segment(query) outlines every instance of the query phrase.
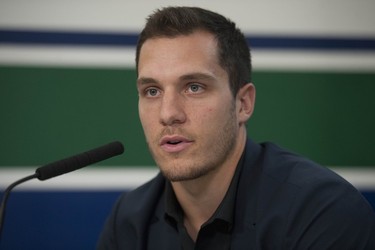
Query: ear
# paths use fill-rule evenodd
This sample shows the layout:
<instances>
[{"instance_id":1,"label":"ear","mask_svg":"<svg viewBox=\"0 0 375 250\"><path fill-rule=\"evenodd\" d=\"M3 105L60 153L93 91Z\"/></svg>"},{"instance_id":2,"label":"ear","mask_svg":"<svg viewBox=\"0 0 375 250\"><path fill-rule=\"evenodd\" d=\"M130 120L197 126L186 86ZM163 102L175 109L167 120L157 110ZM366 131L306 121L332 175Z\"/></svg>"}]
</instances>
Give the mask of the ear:
<instances>
[{"instance_id":1,"label":"ear","mask_svg":"<svg viewBox=\"0 0 375 250\"><path fill-rule=\"evenodd\" d=\"M255 101L256 93L255 86L251 83L249 83L240 88L240 89L237 94L236 100L237 104L238 120L239 124L245 124L247 121L251 116L254 110Z\"/></svg>"}]
</instances>

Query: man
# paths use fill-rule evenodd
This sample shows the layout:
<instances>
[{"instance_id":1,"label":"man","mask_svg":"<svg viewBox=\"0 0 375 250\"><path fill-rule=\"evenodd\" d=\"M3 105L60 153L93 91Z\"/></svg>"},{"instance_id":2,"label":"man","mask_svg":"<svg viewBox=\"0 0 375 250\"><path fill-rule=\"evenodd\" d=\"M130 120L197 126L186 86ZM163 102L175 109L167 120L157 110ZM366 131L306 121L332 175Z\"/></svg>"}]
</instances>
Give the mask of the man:
<instances>
[{"instance_id":1,"label":"man","mask_svg":"<svg viewBox=\"0 0 375 250\"><path fill-rule=\"evenodd\" d=\"M255 88L250 79L250 53L244 37L231 21L218 14L200 8L182 7L169 7L157 11L150 16L141 34L137 48L136 60L138 77L137 84L139 95L139 114L149 148L161 172L154 179L135 190L122 196L116 204L99 240L97 249L374 249L375 218L372 209L354 187L332 172L308 160L290 153L270 143L256 144L246 137L246 123L253 113L255 100Z\"/></svg>"}]
</instances>

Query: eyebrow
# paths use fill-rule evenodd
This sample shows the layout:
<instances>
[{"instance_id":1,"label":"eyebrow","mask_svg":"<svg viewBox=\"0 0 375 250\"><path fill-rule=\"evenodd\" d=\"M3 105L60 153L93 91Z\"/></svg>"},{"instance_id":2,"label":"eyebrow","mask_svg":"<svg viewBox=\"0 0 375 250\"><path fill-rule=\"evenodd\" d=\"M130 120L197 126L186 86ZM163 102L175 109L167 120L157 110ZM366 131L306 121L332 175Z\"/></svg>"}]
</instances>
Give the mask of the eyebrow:
<instances>
[{"instance_id":1,"label":"eyebrow","mask_svg":"<svg viewBox=\"0 0 375 250\"><path fill-rule=\"evenodd\" d=\"M192 73L184 75L179 78L181 80L213 80L216 78L213 75L204 73L196 72L198 73Z\"/></svg>"},{"instance_id":2,"label":"eyebrow","mask_svg":"<svg viewBox=\"0 0 375 250\"><path fill-rule=\"evenodd\" d=\"M198 73L191 73L180 76L179 79L180 81L195 80L212 80L216 78L212 75L204 73L196 72ZM139 77L141 78L137 79L137 84L139 85L143 85L159 83L159 81L151 77Z\"/></svg>"},{"instance_id":3,"label":"eyebrow","mask_svg":"<svg viewBox=\"0 0 375 250\"><path fill-rule=\"evenodd\" d=\"M154 84L159 82L155 79L150 77L142 77L138 79L137 80L137 85L141 85Z\"/></svg>"}]
</instances>

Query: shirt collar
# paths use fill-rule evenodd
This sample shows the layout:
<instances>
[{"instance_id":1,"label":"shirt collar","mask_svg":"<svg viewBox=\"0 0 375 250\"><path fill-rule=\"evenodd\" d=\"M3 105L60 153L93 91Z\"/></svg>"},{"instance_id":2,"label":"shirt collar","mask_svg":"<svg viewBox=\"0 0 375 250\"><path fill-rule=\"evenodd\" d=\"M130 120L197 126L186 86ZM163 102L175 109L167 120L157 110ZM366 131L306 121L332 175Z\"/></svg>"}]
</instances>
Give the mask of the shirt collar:
<instances>
[{"instance_id":1,"label":"shirt collar","mask_svg":"<svg viewBox=\"0 0 375 250\"><path fill-rule=\"evenodd\" d=\"M220 221L226 224L229 231L231 229L234 221L234 213L236 200L237 188L239 180L240 173L243 167L244 159L244 151L238 163L233 177L229 187L222 201L217 209L212 216L207 222L202 225L203 226L210 224L216 221ZM165 186L165 218L168 223L176 229L178 224L183 224L183 212L181 207L177 200L171 184L168 180Z\"/></svg>"}]
</instances>

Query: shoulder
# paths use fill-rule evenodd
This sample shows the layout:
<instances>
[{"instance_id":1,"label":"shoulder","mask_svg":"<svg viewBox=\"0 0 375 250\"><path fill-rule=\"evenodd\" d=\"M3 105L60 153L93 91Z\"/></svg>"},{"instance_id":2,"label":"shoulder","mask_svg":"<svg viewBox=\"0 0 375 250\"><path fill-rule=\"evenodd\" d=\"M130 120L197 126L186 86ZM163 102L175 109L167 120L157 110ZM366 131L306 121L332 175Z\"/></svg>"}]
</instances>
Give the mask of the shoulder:
<instances>
[{"instance_id":1,"label":"shoulder","mask_svg":"<svg viewBox=\"0 0 375 250\"><path fill-rule=\"evenodd\" d=\"M362 196L354 186L346 180L330 169L308 159L270 143L262 144L263 150L262 164L261 185L268 185L277 187L279 189L289 191L295 198L295 199L304 197L309 200L318 199L325 200L341 198L347 200L356 199L367 204Z\"/></svg>"},{"instance_id":2,"label":"shoulder","mask_svg":"<svg viewBox=\"0 0 375 250\"><path fill-rule=\"evenodd\" d=\"M132 191L122 194L115 204L106 222L102 231L98 242L97 249L134 249L138 248L144 244L144 239L149 221L153 214L156 206L161 196L164 189L165 181L164 177L159 173L158 175L148 182Z\"/></svg>"},{"instance_id":3,"label":"shoulder","mask_svg":"<svg viewBox=\"0 0 375 250\"><path fill-rule=\"evenodd\" d=\"M159 173L159 174L149 181L135 189L129 192L122 194L119 198L116 204L117 209L117 213L121 214L121 216L126 216L132 218L138 215L143 215L147 212L145 209L153 205L159 198L164 189L165 182L165 178Z\"/></svg>"},{"instance_id":4,"label":"shoulder","mask_svg":"<svg viewBox=\"0 0 375 250\"><path fill-rule=\"evenodd\" d=\"M302 187L315 184L314 183L332 182L340 183L346 186L352 186L346 180L328 168L317 163L307 158L282 148L272 143L262 143L262 174L269 178L273 179L276 182L288 183L297 187Z\"/></svg>"},{"instance_id":5,"label":"shoulder","mask_svg":"<svg viewBox=\"0 0 375 250\"><path fill-rule=\"evenodd\" d=\"M372 208L356 188L340 176L329 169L301 156L283 149L271 143L266 143L262 145L262 157L260 157L262 164L261 180L259 186L259 209L265 212L261 215L268 224L277 217L283 221L281 230L289 233L279 237L288 238L290 248L297 247L305 249L315 244L323 249L329 245L333 246L340 243L342 247L351 246L360 246L370 242L375 229L375 216Z\"/></svg>"}]
</instances>

